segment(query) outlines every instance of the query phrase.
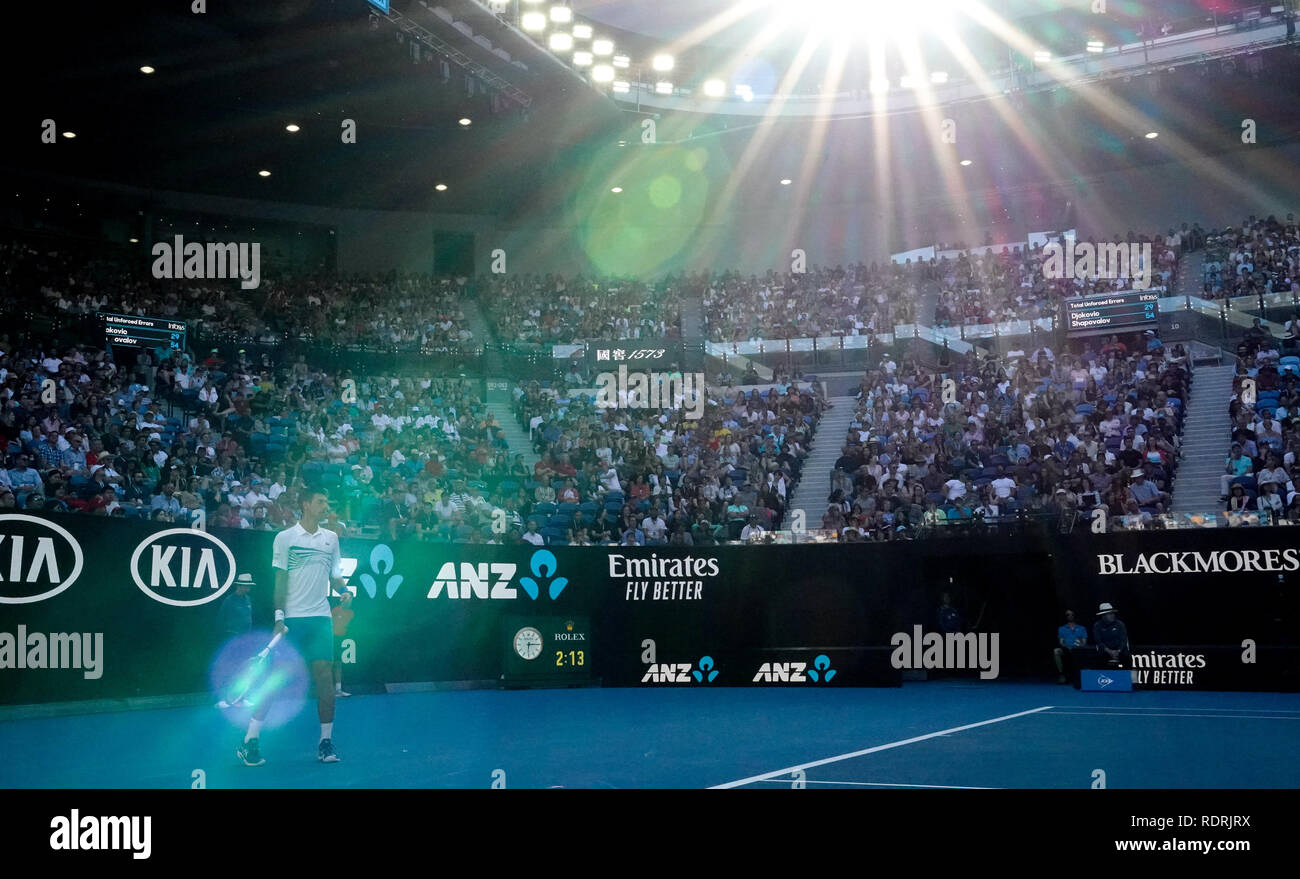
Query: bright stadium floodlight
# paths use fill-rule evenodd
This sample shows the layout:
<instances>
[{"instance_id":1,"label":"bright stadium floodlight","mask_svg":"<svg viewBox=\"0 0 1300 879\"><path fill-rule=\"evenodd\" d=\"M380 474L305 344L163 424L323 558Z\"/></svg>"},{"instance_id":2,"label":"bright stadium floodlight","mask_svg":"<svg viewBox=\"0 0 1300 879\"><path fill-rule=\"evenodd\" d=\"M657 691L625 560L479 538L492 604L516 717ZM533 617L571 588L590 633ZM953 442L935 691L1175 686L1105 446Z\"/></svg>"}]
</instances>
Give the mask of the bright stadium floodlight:
<instances>
[{"instance_id":1,"label":"bright stadium floodlight","mask_svg":"<svg viewBox=\"0 0 1300 879\"><path fill-rule=\"evenodd\" d=\"M662 72L666 72L672 70L674 66L674 56L666 54L661 54L653 57L652 66L655 71Z\"/></svg>"},{"instance_id":2,"label":"bright stadium floodlight","mask_svg":"<svg viewBox=\"0 0 1300 879\"><path fill-rule=\"evenodd\" d=\"M737 84L734 89L735 95L744 101L749 102L753 100L753 92L751 87L746 84Z\"/></svg>"},{"instance_id":3,"label":"bright stadium floodlight","mask_svg":"<svg viewBox=\"0 0 1300 879\"><path fill-rule=\"evenodd\" d=\"M1045 50L1039 50L1034 52L1034 61L1040 63L1045 63L1050 61L1052 56L1050 52Z\"/></svg>"},{"instance_id":4,"label":"bright stadium floodlight","mask_svg":"<svg viewBox=\"0 0 1300 879\"><path fill-rule=\"evenodd\" d=\"M615 46L611 40L598 38L593 40L592 47L593 54L600 56L611 55Z\"/></svg>"},{"instance_id":5,"label":"bright stadium floodlight","mask_svg":"<svg viewBox=\"0 0 1300 879\"><path fill-rule=\"evenodd\" d=\"M140 72L147 75L155 73L155 68L149 65L144 65L139 68Z\"/></svg>"},{"instance_id":6,"label":"bright stadium floodlight","mask_svg":"<svg viewBox=\"0 0 1300 879\"><path fill-rule=\"evenodd\" d=\"M726 84L723 80L715 79L707 80L703 85L703 90L706 96L716 98L720 98L725 96L727 92Z\"/></svg>"},{"instance_id":7,"label":"bright stadium floodlight","mask_svg":"<svg viewBox=\"0 0 1300 879\"><path fill-rule=\"evenodd\" d=\"M1104 52L1104 43L1100 41L1088 41L1086 48L1089 53L1100 53Z\"/></svg>"},{"instance_id":8,"label":"bright stadium floodlight","mask_svg":"<svg viewBox=\"0 0 1300 879\"><path fill-rule=\"evenodd\" d=\"M612 90L614 93L625 94L630 92L630 83L626 81L617 80L612 83Z\"/></svg>"},{"instance_id":9,"label":"bright stadium floodlight","mask_svg":"<svg viewBox=\"0 0 1300 879\"><path fill-rule=\"evenodd\" d=\"M963 167L972 165L972 160L968 159L963 159L958 163Z\"/></svg>"},{"instance_id":10,"label":"bright stadium floodlight","mask_svg":"<svg viewBox=\"0 0 1300 879\"><path fill-rule=\"evenodd\" d=\"M593 67L592 73L592 77L595 82L608 83L614 81L614 69L608 65L601 64Z\"/></svg>"},{"instance_id":11,"label":"bright stadium floodlight","mask_svg":"<svg viewBox=\"0 0 1300 879\"><path fill-rule=\"evenodd\" d=\"M541 32L545 30L547 25L547 20L546 15L540 12L526 12L521 19L521 26L525 31L534 32Z\"/></svg>"},{"instance_id":12,"label":"bright stadium floodlight","mask_svg":"<svg viewBox=\"0 0 1300 879\"><path fill-rule=\"evenodd\" d=\"M440 192L446 191L448 187L445 183L439 183L435 185L435 189Z\"/></svg>"},{"instance_id":13,"label":"bright stadium floodlight","mask_svg":"<svg viewBox=\"0 0 1300 879\"><path fill-rule=\"evenodd\" d=\"M548 45L550 49L557 52L561 52L571 50L573 45L572 35L562 32L554 32L550 36Z\"/></svg>"},{"instance_id":14,"label":"bright stadium floodlight","mask_svg":"<svg viewBox=\"0 0 1300 879\"><path fill-rule=\"evenodd\" d=\"M625 55L614 55L612 61L614 67L619 68L628 68L630 65L630 58Z\"/></svg>"},{"instance_id":15,"label":"bright stadium floodlight","mask_svg":"<svg viewBox=\"0 0 1300 879\"><path fill-rule=\"evenodd\" d=\"M900 88L913 89L919 87L919 81L916 76L908 75L903 75L900 79Z\"/></svg>"},{"instance_id":16,"label":"bright stadium floodlight","mask_svg":"<svg viewBox=\"0 0 1300 879\"><path fill-rule=\"evenodd\" d=\"M565 6L553 6L550 10L550 20L555 23L560 24L568 23L572 21L572 8Z\"/></svg>"},{"instance_id":17,"label":"bright stadium floodlight","mask_svg":"<svg viewBox=\"0 0 1300 879\"><path fill-rule=\"evenodd\" d=\"M655 90L657 94L666 95L671 95L673 92L673 83L666 81L658 81Z\"/></svg>"},{"instance_id":18,"label":"bright stadium floodlight","mask_svg":"<svg viewBox=\"0 0 1300 879\"><path fill-rule=\"evenodd\" d=\"M572 29L575 39L591 39L594 31L590 25L580 24L575 24Z\"/></svg>"},{"instance_id":19,"label":"bright stadium floodlight","mask_svg":"<svg viewBox=\"0 0 1300 879\"><path fill-rule=\"evenodd\" d=\"M941 71L935 71L930 74L930 81L934 84L944 84L948 82L949 76L947 72Z\"/></svg>"},{"instance_id":20,"label":"bright stadium floodlight","mask_svg":"<svg viewBox=\"0 0 1300 879\"><path fill-rule=\"evenodd\" d=\"M787 186L792 184L792 180L789 178L784 178L779 181L780 185Z\"/></svg>"},{"instance_id":21,"label":"bright stadium floodlight","mask_svg":"<svg viewBox=\"0 0 1300 879\"><path fill-rule=\"evenodd\" d=\"M573 64L576 66L591 66L593 63L593 57L591 53L587 51L576 51L573 56Z\"/></svg>"},{"instance_id":22,"label":"bright stadium floodlight","mask_svg":"<svg viewBox=\"0 0 1300 879\"><path fill-rule=\"evenodd\" d=\"M1145 134L1145 139L1155 139L1159 136L1158 132L1154 131L1150 131Z\"/></svg>"},{"instance_id":23,"label":"bright stadium floodlight","mask_svg":"<svg viewBox=\"0 0 1300 879\"><path fill-rule=\"evenodd\" d=\"M879 94L887 93L890 88L890 81L886 78L874 78L870 81L869 88L872 93Z\"/></svg>"}]
</instances>

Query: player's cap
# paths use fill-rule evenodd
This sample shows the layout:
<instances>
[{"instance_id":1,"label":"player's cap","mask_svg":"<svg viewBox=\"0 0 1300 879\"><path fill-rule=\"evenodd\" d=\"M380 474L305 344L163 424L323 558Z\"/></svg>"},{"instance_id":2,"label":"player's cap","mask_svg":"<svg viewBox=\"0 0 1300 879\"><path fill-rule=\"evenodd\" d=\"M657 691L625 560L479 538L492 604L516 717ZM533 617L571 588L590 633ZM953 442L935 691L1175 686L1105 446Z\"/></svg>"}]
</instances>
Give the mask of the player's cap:
<instances>
[{"instance_id":1,"label":"player's cap","mask_svg":"<svg viewBox=\"0 0 1300 879\"><path fill-rule=\"evenodd\" d=\"M1099 609L1097 613L1098 616L1108 613L1116 612L1116 608L1112 606L1109 602L1104 602L1099 605Z\"/></svg>"},{"instance_id":2,"label":"player's cap","mask_svg":"<svg viewBox=\"0 0 1300 879\"><path fill-rule=\"evenodd\" d=\"M238 586L242 585L249 586L255 586L256 583L251 573L241 573L236 576L235 585Z\"/></svg>"},{"instance_id":3,"label":"player's cap","mask_svg":"<svg viewBox=\"0 0 1300 879\"><path fill-rule=\"evenodd\" d=\"M1139 469L1135 469L1130 474L1132 478L1137 478L1145 476L1144 471Z\"/></svg>"}]
</instances>

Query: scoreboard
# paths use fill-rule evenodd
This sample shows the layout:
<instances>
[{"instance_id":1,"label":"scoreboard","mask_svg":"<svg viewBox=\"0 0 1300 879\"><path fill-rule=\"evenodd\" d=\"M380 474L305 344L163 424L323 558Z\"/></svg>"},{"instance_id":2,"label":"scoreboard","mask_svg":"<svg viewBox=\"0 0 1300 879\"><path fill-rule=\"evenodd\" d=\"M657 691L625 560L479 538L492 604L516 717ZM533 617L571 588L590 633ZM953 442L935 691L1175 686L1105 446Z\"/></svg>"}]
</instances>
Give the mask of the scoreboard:
<instances>
[{"instance_id":1,"label":"scoreboard","mask_svg":"<svg viewBox=\"0 0 1300 879\"><path fill-rule=\"evenodd\" d=\"M182 351L186 348L186 322L162 318L153 318L100 312L96 315L103 327L106 341L114 345L139 349L160 348Z\"/></svg>"},{"instance_id":2,"label":"scoreboard","mask_svg":"<svg viewBox=\"0 0 1300 879\"><path fill-rule=\"evenodd\" d=\"M1159 290L1129 290L1086 297L1067 301L1064 306L1064 316L1067 338L1077 338L1098 335L1154 329L1157 325Z\"/></svg>"}]
</instances>

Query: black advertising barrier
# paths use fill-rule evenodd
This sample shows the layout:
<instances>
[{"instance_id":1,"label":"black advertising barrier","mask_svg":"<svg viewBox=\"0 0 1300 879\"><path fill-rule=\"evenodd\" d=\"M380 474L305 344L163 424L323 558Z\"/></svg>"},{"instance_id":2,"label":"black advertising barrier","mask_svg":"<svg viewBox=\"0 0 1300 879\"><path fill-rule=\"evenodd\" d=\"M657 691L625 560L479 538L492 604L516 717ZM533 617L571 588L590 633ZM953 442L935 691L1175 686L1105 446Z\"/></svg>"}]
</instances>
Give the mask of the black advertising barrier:
<instances>
[{"instance_id":1,"label":"black advertising barrier","mask_svg":"<svg viewBox=\"0 0 1300 879\"><path fill-rule=\"evenodd\" d=\"M936 631L940 594L948 591L966 629L983 638L984 658L977 662L975 637L961 675L1049 675L1057 628L1067 607L1090 629L1100 601L1115 604L1146 670L1195 670L1195 675L1151 675L1150 684L1172 688L1299 689L1296 580L1300 573L1300 555L1289 527L1059 536L1031 540L993 537L858 545L801 545L707 549L460 545L343 539L343 556L357 561L351 582L357 589L345 675L348 682L490 681L513 685L599 682L607 686L856 686L897 684L906 665L922 660L921 639ZM0 703L147 696L204 691L215 653L225 644L220 612L237 572L254 576L254 625L270 628L273 532L223 531L208 533L98 517L0 515Z\"/></svg>"}]
</instances>

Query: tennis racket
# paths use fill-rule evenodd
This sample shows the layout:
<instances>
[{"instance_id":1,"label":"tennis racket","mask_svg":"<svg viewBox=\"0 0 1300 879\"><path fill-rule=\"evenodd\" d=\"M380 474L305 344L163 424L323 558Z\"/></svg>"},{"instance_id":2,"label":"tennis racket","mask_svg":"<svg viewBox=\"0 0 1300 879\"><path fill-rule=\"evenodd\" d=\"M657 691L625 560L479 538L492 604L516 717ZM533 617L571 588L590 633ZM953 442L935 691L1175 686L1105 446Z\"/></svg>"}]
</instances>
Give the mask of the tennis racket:
<instances>
[{"instance_id":1,"label":"tennis racket","mask_svg":"<svg viewBox=\"0 0 1300 879\"><path fill-rule=\"evenodd\" d=\"M217 708L224 709L240 706L247 695L260 678L262 669L266 662L272 649L278 644L288 630L287 629L274 635L266 647L248 661L244 667L234 679L228 690L228 694L234 697L228 700L224 699L217 703Z\"/></svg>"}]
</instances>

